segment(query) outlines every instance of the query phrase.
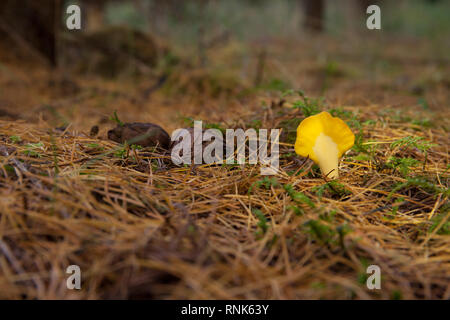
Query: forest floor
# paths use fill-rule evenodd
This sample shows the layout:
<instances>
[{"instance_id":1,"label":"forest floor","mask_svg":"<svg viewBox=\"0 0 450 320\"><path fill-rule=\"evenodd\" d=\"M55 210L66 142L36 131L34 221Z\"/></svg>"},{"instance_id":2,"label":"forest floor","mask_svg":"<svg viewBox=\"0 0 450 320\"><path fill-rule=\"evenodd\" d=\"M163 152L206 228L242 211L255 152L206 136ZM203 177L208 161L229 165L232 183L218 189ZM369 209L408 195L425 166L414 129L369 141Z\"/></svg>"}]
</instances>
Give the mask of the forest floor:
<instances>
[{"instance_id":1,"label":"forest floor","mask_svg":"<svg viewBox=\"0 0 450 320\"><path fill-rule=\"evenodd\" d=\"M207 52L205 68L177 66L162 88L151 89L157 76L108 80L93 76L71 76L15 60L4 51L0 69L0 298L78 299L119 298L200 299L450 299L450 174L449 141L450 64L444 50L431 46L418 46L414 40L387 39L385 45L357 39L343 43L329 38L295 42L273 40L264 56L259 49L234 42ZM283 128L280 150L280 172L273 176L260 176L258 165L205 165L176 167L166 154L148 148L130 149L107 139L106 132L116 125L110 118L115 110L122 122L152 122L160 125L170 133L177 128L189 126L193 118L215 128ZM326 181L312 162L299 157L292 151L296 127L303 117L324 109L346 121L356 136L356 144L341 160L339 181ZM67 290L66 285L66 267L74 264L80 266L82 273L82 290ZM381 272L381 290L369 290L366 285L368 265L379 265ZM91 126L99 126L99 133L90 134Z\"/></svg>"}]
</instances>

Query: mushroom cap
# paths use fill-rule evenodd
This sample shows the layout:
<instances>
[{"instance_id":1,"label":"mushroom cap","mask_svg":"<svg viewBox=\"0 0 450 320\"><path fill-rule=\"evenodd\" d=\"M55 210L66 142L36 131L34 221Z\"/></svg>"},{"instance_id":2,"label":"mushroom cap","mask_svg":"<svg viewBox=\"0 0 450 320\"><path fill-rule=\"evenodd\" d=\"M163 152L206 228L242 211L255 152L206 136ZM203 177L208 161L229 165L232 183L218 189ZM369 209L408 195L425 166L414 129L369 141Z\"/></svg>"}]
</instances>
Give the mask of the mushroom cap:
<instances>
[{"instance_id":1,"label":"mushroom cap","mask_svg":"<svg viewBox=\"0 0 450 320\"><path fill-rule=\"evenodd\" d=\"M316 143L316 140L321 133L331 138L337 147L339 158L354 145L355 136L349 127L342 119L331 116L328 112L324 111L320 113L306 118L299 124L297 131L297 138L295 144L295 152L304 157L308 157L318 164L318 158L313 150Z\"/></svg>"}]
</instances>

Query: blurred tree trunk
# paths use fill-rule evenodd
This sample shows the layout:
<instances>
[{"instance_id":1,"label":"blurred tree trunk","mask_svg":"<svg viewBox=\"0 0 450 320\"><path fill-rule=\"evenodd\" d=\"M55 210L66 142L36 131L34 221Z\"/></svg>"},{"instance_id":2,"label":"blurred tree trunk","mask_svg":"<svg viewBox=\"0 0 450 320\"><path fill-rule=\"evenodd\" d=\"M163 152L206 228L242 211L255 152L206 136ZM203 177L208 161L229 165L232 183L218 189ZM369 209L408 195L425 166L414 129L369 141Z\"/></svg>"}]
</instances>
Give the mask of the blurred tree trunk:
<instances>
[{"instance_id":1,"label":"blurred tree trunk","mask_svg":"<svg viewBox=\"0 0 450 320\"><path fill-rule=\"evenodd\" d=\"M304 27L307 31L314 32L319 32L323 31L324 4L323 0L302 0L304 15Z\"/></svg>"},{"instance_id":2,"label":"blurred tree trunk","mask_svg":"<svg viewBox=\"0 0 450 320\"><path fill-rule=\"evenodd\" d=\"M56 37L61 21L61 0L43 0L39 1L29 0L0 0L0 33L11 40L14 44L26 50L28 54L36 56L47 61L54 68L57 64L57 50Z\"/></svg>"}]
</instances>

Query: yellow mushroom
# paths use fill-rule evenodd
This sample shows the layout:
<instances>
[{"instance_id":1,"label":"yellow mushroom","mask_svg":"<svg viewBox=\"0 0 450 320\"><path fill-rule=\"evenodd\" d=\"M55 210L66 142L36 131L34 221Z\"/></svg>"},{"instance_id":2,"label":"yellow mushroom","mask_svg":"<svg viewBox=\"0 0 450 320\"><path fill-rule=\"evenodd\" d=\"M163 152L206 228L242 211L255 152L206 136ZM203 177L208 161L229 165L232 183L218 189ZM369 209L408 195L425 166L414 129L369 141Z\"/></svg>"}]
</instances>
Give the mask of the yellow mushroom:
<instances>
[{"instance_id":1,"label":"yellow mushroom","mask_svg":"<svg viewBox=\"0 0 450 320\"><path fill-rule=\"evenodd\" d=\"M322 113L305 118L299 125L297 129L297 138L295 144L295 152L299 155L310 158L319 165L323 174L332 179L339 178L338 169L339 160L345 152L351 148L354 144L355 136L345 122L339 118L333 117L327 112L320 112Z\"/></svg>"}]
</instances>

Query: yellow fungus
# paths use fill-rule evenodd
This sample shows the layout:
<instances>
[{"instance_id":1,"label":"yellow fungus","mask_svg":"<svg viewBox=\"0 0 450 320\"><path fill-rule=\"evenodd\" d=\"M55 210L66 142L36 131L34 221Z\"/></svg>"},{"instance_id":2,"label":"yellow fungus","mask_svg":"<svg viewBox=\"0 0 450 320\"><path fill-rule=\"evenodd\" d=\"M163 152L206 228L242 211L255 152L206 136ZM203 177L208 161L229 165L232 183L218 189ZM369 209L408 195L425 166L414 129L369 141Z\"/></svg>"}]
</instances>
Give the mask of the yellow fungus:
<instances>
[{"instance_id":1,"label":"yellow fungus","mask_svg":"<svg viewBox=\"0 0 450 320\"><path fill-rule=\"evenodd\" d=\"M351 130L344 121L337 117L333 117L327 112L320 112L322 113L305 118L299 125L297 129L297 138L295 144L295 152L304 157L308 157L319 165L323 174L332 179L339 178L338 169L339 160L345 152L351 148L354 144L355 137Z\"/></svg>"}]
</instances>

